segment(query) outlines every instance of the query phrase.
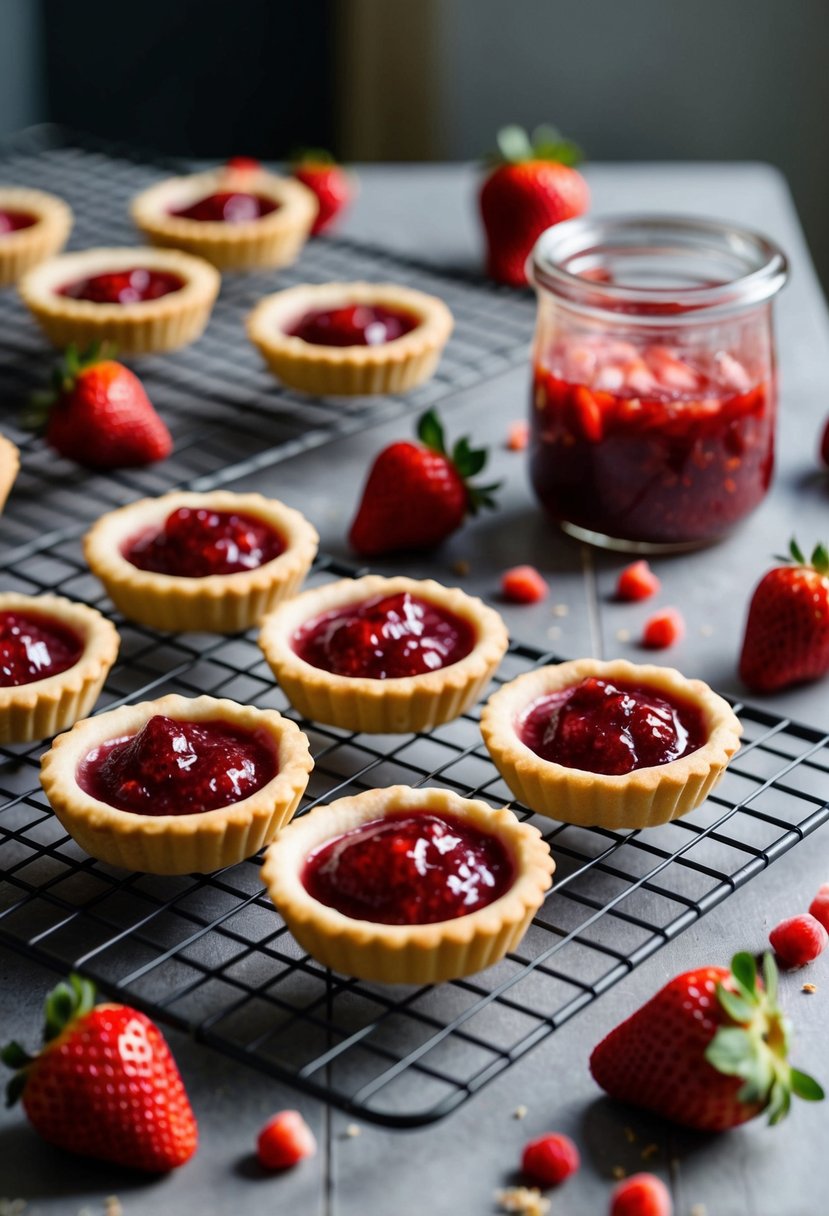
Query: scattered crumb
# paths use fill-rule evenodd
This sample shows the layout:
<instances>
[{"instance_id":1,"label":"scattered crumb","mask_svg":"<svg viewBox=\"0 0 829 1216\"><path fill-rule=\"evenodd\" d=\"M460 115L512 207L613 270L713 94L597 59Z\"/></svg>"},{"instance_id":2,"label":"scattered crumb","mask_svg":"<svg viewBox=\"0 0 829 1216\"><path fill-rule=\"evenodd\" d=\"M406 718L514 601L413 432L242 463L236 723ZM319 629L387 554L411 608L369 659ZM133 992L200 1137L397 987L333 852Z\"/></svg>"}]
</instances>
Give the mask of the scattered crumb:
<instances>
[{"instance_id":1,"label":"scattered crumb","mask_svg":"<svg viewBox=\"0 0 829 1216\"><path fill-rule=\"evenodd\" d=\"M537 1188L519 1187L512 1187L504 1190L497 1191L495 1197L501 1211L512 1213L517 1213L521 1216L546 1216L551 1207L550 1200L544 1197Z\"/></svg>"},{"instance_id":2,"label":"scattered crumb","mask_svg":"<svg viewBox=\"0 0 829 1216\"><path fill-rule=\"evenodd\" d=\"M452 562L452 569L453 573L460 577L467 576L471 570L471 566L469 561L463 558L459 558Z\"/></svg>"},{"instance_id":3,"label":"scattered crumb","mask_svg":"<svg viewBox=\"0 0 829 1216\"><path fill-rule=\"evenodd\" d=\"M560 639L562 634L562 629L558 626L550 626L547 631L547 637L551 640L555 641Z\"/></svg>"},{"instance_id":4,"label":"scattered crumb","mask_svg":"<svg viewBox=\"0 0 829 1216\"><path fill-rule=\"evenodd\" d=\"M626 1171L624 1167L620 1165L616 1165L611 1168L611 1174L614 1179L621 1180L626 1177Z\"/></svg>"},{"instance_id":5,"label":"scattered crumb","mask_svg":"<svg viewBox=\"0 0 829 1216\"><path fill-rule=\"evenodd\" d=\"M707 1207L703 1204L694 1204L690 1210L689 1216L707 1216Z\"/></svg>"},{"instance_id":6,"label":"scattered crumb","mask_svg":"<svg viewBox=\"0 0 829 1216\"><path fill-rule=\"evenodd\" d=\"M616 637L619 642L626 643L631 640L631 631L624 628L616 630Z\"/></svg>"},{"instance_id":7,"label":"scattered crumb","mask_svg":"<svg viewBox=\"0 0 829 1216\"><path fill-rule=\"evenodd\" d=\"M808 982L802 985L802 990L804 993L813 994L817 991L817 987L814 983Z\"/></svg>"},{"instance_id":8,"label":"scattered crumb","mask_svg":"<svg viewBox=\"0 0 829 1216\"><path fill-rule=\"evenodd\" d=\"M26 1200L19 1198L12 1199L4 1197L0 1197L0 1216L20 1216L24 1211L27 1205Z\"/></svg>"},{"instance_id":9,"label":"scattered crumb","mask_svg":"<svg viewBox=\"0 0 829 1216\"><path fill-rule=\"evenodd\" d=\"M357 1123L349 1123L345 1128L343 1134L344 1138L355 1138L361 1135L362 1128Z\"/></svg>"},{"instance_id":10,"label":"scattered crumb","mask_svg":"<svg viewBox=\"0 0 829 1216\"><path fill-rule=\"evenodd\" d=\"M554 604L552 610L554 616L559 617L566 617L569 613L569 605L562 603Z\"/></svg>"},{"instance_id":11,"label":"scattered crumb","mask_svg":"<svg viewBox=\"0 0 829 1216\"><path fill-rule=\"evenodd\" d=\"M123 1216L123 1208L117 1196L112 1195L106 1198L104 1202L104 1216Z\"/></svg>"},{"instance_id":12,"label":"scattered crumb","mask_svg":"<svg viewBox=\"0 0 829 1216\"><path fill-rule=\"evenodd\" d=\"M659 1146L655 1143L650 1143L643 1148L640 1155L643 1161L647 1161L651 1158L659 1153Z\"/></svg>"},{"instance_id":13,"label":"scattered crumb","mask_svg":"<svg viewBox=\"0 0 829 1216\"><path fill-rule=\"evenodd\" d=\"M528 1112L528 1108L524 1105L518 1105L513 1112L512 1117L518 1120L525 1118Z\"/></svg>"},{"instance_id":14,"label":"scattered crumb","mask_svg":"<svg viewBox=\"0 0 829 1216\"><path fill-rule=\"evenodd\" d=\"M529 425L527 421L520 420L510 424L507 435L506 446L508 450L515 451L522 451L527 448L529 441Z\"/></svg>"},{"instance_id":15,"label":"scattered crumb","mask_svg":"<svg viewBox=\"0 0 829 1216\"><path fill-rule=\"evenodd\" d=\"M634 1131L631 1127L627 1126L624 1129L624 1133L628 1143L632 1144L636 1142L637 1137Z\"/></svg>"},{"instance_id":16,"label":"scattered crumb","mask_svg":"<svg viewBox=\"0 0 829 1216\"><path fill-rule=\"evenodd\" d=\"M701 636L706 637L711 637L714 633L714 627L709 624L703 624L699 630Z\"/></svg>"}]
</instances>

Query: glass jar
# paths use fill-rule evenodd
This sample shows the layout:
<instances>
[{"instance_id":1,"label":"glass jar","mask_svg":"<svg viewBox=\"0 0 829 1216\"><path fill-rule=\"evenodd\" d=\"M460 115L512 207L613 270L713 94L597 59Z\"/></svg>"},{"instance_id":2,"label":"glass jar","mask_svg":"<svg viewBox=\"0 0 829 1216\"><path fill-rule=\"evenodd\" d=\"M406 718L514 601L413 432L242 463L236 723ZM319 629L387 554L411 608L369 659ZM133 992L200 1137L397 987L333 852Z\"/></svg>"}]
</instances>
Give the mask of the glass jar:
<instances>
[{"instance_id":1,"label":"glass jar","mask_svg":"<svg viewBox=\"0 0 829 1216\"><path fill-rule=\"evenodd\" d=\"M725 535L763 500L772 477L777 393L771 300L787 279L787 260L775 245L757 234L719 223L667 215L575 219L555 226L541 235L530 258L529 274L538 295L529 458L532 484L539 500L568 533L597 545L642 552L661 552L695 547Z\"/></svg>"}]
</instances>

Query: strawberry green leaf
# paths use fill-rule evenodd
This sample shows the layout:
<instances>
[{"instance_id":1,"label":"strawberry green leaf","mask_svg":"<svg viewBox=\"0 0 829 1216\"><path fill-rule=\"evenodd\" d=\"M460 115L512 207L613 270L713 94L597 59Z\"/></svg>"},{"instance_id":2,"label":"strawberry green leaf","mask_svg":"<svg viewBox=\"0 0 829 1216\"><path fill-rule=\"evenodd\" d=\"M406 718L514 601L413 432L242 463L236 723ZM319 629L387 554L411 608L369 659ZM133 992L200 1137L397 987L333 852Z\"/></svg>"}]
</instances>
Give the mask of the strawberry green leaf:
<instances>
[{"instance_id":1,"label":"strawberry green leaf","mask_svg":"<svg viewBox=\"0 0 829 1216\"><path fill-rule=\"evenodd\" d=\"M793 1067L790 1070L790 1083L792 1092L802 1099L809 1101L819 1101L825 1099L825 1093L821 1085L809 1075Z\"/></svg>"},{"instance_id":2,"label":"strawberry green leaf","mask_svg":"<svg viewBox=\"0 0 829 1216\"><path fill-rule=\"evenodd\" d=\"M90 1011L94 1007L96 994L94 984L73 972L67 982L60 982L47 997L44 1008L45 1020L44 1041L49 1042L60 1034L70 1022Z\"/></svg>"},{"instance_id":3,"label":"strawberry green leaf","mask_svg":"<svg viewBox=\"0 0 829 1216\"><path fill-rule=\"evenodd\" d=\"M829 574L829 551L824 544L818 543L813 551L811 558L811 564L817 572L823 575Z\"/></svg>"},{"instance_id":4,"label":"strawberry green leaf","mask_svg":"<svg viewBox=\"0 0 829 1216\"><path fill-rule=\"evenodd\" d=\"M551 125L543 124L534 130L532 138L532 151L535 159L557 162L572 167L580 163L584 158L581 148L575 143L562 136L558 129Z\"/></svg>"},{"instance_id":5,"label":"strawberry green leaf","mask_svg":"<svg viewBox=\"0 0 829 1216\"><path fill-rule=\"evenodd\" d=\"M789 547L789 551L795 562L801 565L805 565L806 561L805 557L794 537L792 537Z\"/></svg>"},{"instance_id":6,"label":"strawberry green leaf","mask_svg":"<svg viewBox=\"0 0 829 1216\"><path fill-rule=\"evenodd\" d=\"M738 952L731 960L731 973L737 985L741 995L748 1001L757 1004L757 972L756 963L752 955L747 952Z\"/></svg>"},{"instance_id":7,"label":"strawberry green leaf","mask_svg":"<svg viewBox=\"0 0 829 1216\"><path fill-rule=\"evenodd\" d=\"M722 984L717 984L717 997L721 1006L734 1022L743 1024L751 1021L756 1008L756 1002L747 1001L741 996L729 990Z\"/></svg>"},{"instance_id":8,"label":"strawberry green leaf","mask_svg":"<svg viewBox=\"0 0 829 1216\"><path fill-rule=\"evenodd\" d=\"M6 1106L10 1107L14 1106L21 1096L25 1087L27 1077L25 1071L17 1071L10 1079L6 1087Z\"/></svg>"},{"instance_id":9,"label":"strawberry green leaf","mask_svg":"<svg viewBox=\"0 0 829 1216\"><path fill-rule=\"evenodd\" d=\"M518 125L512 124L499 129L496 140L501 159L505 162L514 164L533 159L533 146L526 131Z\"/></svg>"},{"instance_id":10,"label":"strawberry green leaf","mask_svg":"<svg viewBox=\"0 0 829 1216\"><path fill-rule=\"evenodd\" d=\"M443 428L436 412L430 409L422 415L417 424L417 436L424 445L434 451L442 454L446 454L445 438Z\"/></svg>"},{"instance_id":11,"label":"strawberry green leaf","mask_svg":"<svg viewBox=\"0 0 829 1216\"><path fill-rule=\"evenodd\" d=\"M773 1126L783 1120L789 1112L791 1105L791 1090L782 1080L777 1079L772 1086L769 1103L767 1109L769 1125Z\"/></svg>"},{"instance_id":12,"label":"strawberry green leaf","mask_svg":"<svg viewBox=\"0 0 829 1216\"><path fill-rule=\"evenodd\" d=\"M747 1031L739 1027L721 1027L709 1044L705 1052L705 1058L717 1071L726 1075L736 1076L746 1079L751 1073L754 1066L754 1047L751 1037Z\"/></svg>"},{"instance_id":13,"label":"strawberry green leaf","mask_svg":"<svg viewBox=\"0 0 829 1216\"><path fill-rule=\"evenodd\" d=\"M778 987L778 969L773 956L770 951L764 952L762 965L765 991L767 1000L770 1005L775 1005L777 1001Z\"/></svg>"},{"instance_id":14,"label":"strawberry green leaf","mask_svg":"<svg viewBox=\"0 0 829 1216\"><path fill-rule=\"evenodd\" d=\"M460 475L465 478L474 476L482 470L488 461L488 453L486 449L471 449L468 437L463 437L456 444L452 453L452 461Z\"/></svg>"},{"instance_id":15,"label":"strawberry green leaf","mask_svg":"<svg viewBox=\"0 0 829 1216\"><path fill-rule=\"evenodd\" d=\"M16 1070L27 1067L32 1061L32 1057L17 1042L12 1041L0 1050L0 1059L6 1066Z\"/></svg>"}]
</instances>

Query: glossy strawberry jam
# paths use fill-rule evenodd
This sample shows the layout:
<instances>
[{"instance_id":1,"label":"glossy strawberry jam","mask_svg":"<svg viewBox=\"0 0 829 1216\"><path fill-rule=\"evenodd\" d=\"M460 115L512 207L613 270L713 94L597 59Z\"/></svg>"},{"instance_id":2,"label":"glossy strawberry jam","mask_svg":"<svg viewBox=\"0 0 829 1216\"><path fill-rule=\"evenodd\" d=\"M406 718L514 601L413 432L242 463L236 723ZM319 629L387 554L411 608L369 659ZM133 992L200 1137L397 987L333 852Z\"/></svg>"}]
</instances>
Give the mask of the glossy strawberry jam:
<instances>
[{"instance_id":1,"label":"glossy strawberry jam","mask_svg":"<svg viewBox=\"0 0 829 1216\"><path fill-rule=\"evenodd\" d=\"M154 715L135 736L109 740L90 751L78 766L77 782L87 794L117 809L147 815L187 815L229 806L250 796L270 781L278 771L277 757L268 738L259 732L245 732L224 721L191 722Z\"/></svg>"},{"instance_id":2,"label":"glossy strawberry jam","mask_svg":"<svg viewBox=\"0 0 829 1216\"><path fill-rule=\"evenodd\" d=\"M675 702L654 689L588 677L578 685L544 696L528 707L519 718L517 728L520 739L542 759L573 768L606 775L621 775L637 769L665 764L698 749L707 740L701 711L689 704Z\"/></svg>"},{"instance_id":3,"label":"glossy strawberry jam","mask_svg":"<svg viewBox=\"0 0 829 1216\"><path fill-rule=\"evenodd\" d=\"M0 615L0 687L13 687L28 684L64 672L76 664L85 648L82 638L60 622L49 617L15 611L2 611Z\"/></svg>"},{"instance_id":4,"label":"glossy strawberry jam","mask_svg":"<svg viewBox=\"0 0 829 1216\"><path fill-rule=\"evenodd\" d=\"M318 309L307 312L286 331L290 335L315 345L341 347L356 346L372 346L390 342L414 330L420 323L420 317L405 310L378 305L359 304L346 306L336 309Z\"/></svg>"},{"instance_id":5,"label":"glossy strawberry jam","mask_svg":"<svg viewBox=\"0 0 829 1216\"><path fill-rule=\"evenodd\" d=\"M400 810L364 824L324 844L308 856L301 878L310 896L352 918L397 925L429 924L461 917L495 901L511 887L514 875L513 863L501 841L454 816Z\"/></svg>"},{"instance_id":6,"label":"glossy strawberry jam","mask_svg":"<svg viewBox=\"0 0 829 1216\"><path fill-rule=\"evenodd\" d=\"M468 655L476 642L472 624L436 605L405 592L373 599L329 612L305 624L293 635L292 644L295 651L305 662L337 675L386 679L414 676L449 666Z\"/></svg>"},{"instance_id":7,"label":"glossy strawberry jam","mask_svg":"<svg viewBox=\"0 0 829 1216\"><path fill-rule=\"evenodd\" d=\"M31 213L16 210L0 209L0 236L34 226L38 221L39 217Z\"/></svg>"},{"instance_id":8,"label":"glossy strawberry jam","mask_svg":"<svg viewBox=\"0 0 829 1216\"><path fill-rule=\"evenodd\" d=\"M150 528L128 540L122 550L122 555L133 565L143 570L185 578L200 578L212 575L224 575L255 569L279 556L285 549L284 539L263 520L241 513L216 511L211 509L185 506L177 509L169 515L160 529Z\"/></svg>"},{"instance_id":9,"label":"glossy strawberry jam","mask_svg":"<svg viewBox=\"0 0 829 1216\"><path fill-rule=\"evenodd\" d=\"M123 305L155 300L177 291L184 286L185 280L176 273L142 267L136 267L99 274L71 282L57 289L57 294L70 298L104 304L119 304Z\"/></svg>"},{"instance_id":10,"label":"glossy strawberry jam","mask_svg":"<svg viewBox=\"0 0 829 1216\"><path fill-rule=\"evenodd\" d=\"M184 207L171 209L169 215L204 222L218 222L234 224L250 222L272 213L279 208L279 204L274 200L259 194L235 191L226 191L213 193Z\"/></svg>"}]
</instances>

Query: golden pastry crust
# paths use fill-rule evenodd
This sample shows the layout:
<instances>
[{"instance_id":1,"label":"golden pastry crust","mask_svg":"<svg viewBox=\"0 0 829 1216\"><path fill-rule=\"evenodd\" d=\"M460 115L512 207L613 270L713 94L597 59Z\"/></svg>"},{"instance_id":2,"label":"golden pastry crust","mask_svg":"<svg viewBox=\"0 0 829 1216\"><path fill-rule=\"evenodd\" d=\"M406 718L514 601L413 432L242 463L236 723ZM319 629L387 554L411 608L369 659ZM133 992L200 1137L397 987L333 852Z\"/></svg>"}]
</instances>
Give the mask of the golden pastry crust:
<instances>
[{"instance_id":1,"label":"golden pastry crust","mask_svg":"<svg viewBox=\"0 0 829 1216\"><path fill-rule=\"evenodd\" d=\"M203 493L175 491L156 498L142 499L101 517L85 536L83 544L86 560L121 613L128 619L165 631L197 631L235 633L252 627L279 602L296 594L316 555L318 543L317 531L299 512L274 499L268 499L259 494L239 494L226 491ZM159 528L173 510L182 507L204 507L223 512L240 512L260 519L280 535L286 548L279 556L253 570L197 578L172 576L139 569L122 556L123 543L150 527Z\"/></svg>"},{"instance_id":2,"label":"golden pastry crust","mask_svg":"<svg viewBox=\"0 0 829 1216\"><path fill-rule=\"evenodd\" d=\"M41 761L41 783L54 812L67 832L93 857L123 868L158 874L207 873L237 863L256 853L294 815L313 767L307 739L294 723L272 710L262 710L207 696L189 699L173 693L158 700L125 706L76 724L72 730L58 737ZM77 767L92 749L109 740L135 735L154 715L164 715L179 721L200 722L221 721L250 732L265 732L277 752L279 769L272 780L248 797L224 808L191 814L148 816L120 810L91 796L78 786Z\"/></svg>"},{"instance_id":3,"label":"golden pastry crust","mask_svg":"<svg viewBox=\"0 0 829 1216\"><path fill-rule=\"evenodd\" d=\"M68 205L57 196L38 190L20 187L0 187L0 209L21 211L37 217L37 222L28 227L4 234L0 239L0 287L17 282L26 271L60 251L65 244L72 227L73 215Z\"/></svg>"},{"instance_id":4,"label":"golden pastry crust","mask_svg":"<svg viewBox=\"0 0 829 1216\"><path fill-rule=\"evenodd\" d=\"M220 277L216 269L203 259L175 250L163 250L151 247L92 248L53 258L29 271L19 284L21 297L50 341L61 348L73 343L82 348L101 341L114 342L120 354L138 354L173 350L195 341L205 329L220 286ZM72 281L138 266L177 274L185 281L182 287L159 298L127 304L101 303L62 296L57 290Z\"/></svg>"},{"instance_id":5,"label":"golden pastry crust","mask_svg":"<svg viewBox=\"0 0 829 1216\"><path fill-rule=\"evenodd\" d=\"M318 202L313 192L296 180L279 176L260 168L239 169L227 166L207 172L164 180L144 191L131 202L131 215L138 228L155 245L178 248L205 258L222 271L282 267L294 262L309 235L318 211ZM197 220L169 214L171 209L186 207L214 193L235 190L262 195L278 204L277 210L256 219L239 223Z\"/></svg>"},{"instance_id":6,"label":"golden pastry crust","mask_svg":"<svg viewBox=\"0 0 829 1216\"><path fill-rule=\"evenodd\" d=\"M740 747L741 724L727 702L700 680L688 679L675 669L653 665L635 665L623 660L609 661L582 659L530 671L507 684L490 698L481 714L481 731L489 754L515 797L532 810L560 821L609 828L641 828L657 825L690 812L701 804L721 778L730 759ZM515 728L519 715L540 697L575 685L590 676L648 687L680 704L686 702L701 712L708 734L707 742L694 752L665 764L642 768L623 775L596 774L544 760L521 741Z\"/></svg>"},{"instance_id":7,"label":"golden pastry crust","mask_svg":"<svg viewBox=\"0 0 829 1216\"><path fill-rule=\"evenodd\" d=\"M84 649L77 663L65 671L24 685L0 688L0 743L21 743L46 738L68 727L91 712L118 653L120 638L112 623L91 607L49 594L30 596L14 592L0 593L0 612L19 611L33 617L50 618L78 633L84 643Z\"/></svg>"},{"instance_id":8,"label":"golden pastry crust","mask_svg":"<svg viewBox=\"0 0 829 1216\"><path fill-rule=\"evenodd\" d=\"M478 699L508 648L507 629L497 612L458 589L449 589L432 580L416 580L401 576L390 578L372 575L357 579L346 579L314 588L281 605L264 619L259 641L267 661L292 706L304 717L346 729L371 733L399 733L428 730L458 717ZM341 676L310 665L297 654L290 641L299 626L330 611L378 597L406 592L433 603L470 623L476 632L476 644L465 658L437 670L414 676L386 679Z\"/></svg>"},{"instance_id":9,"label":"golden pastry crust","mask_svg":"<svg viewBox=\"0 0 829 1216\"><path fill-rule=\"evenodd\" d=\"M8 439L0 433L0 513L2 513L9 494L18 474L20 465L19 449Z\"/></svg>"},{"instance_id":10,"label":"golden pastry crust","mask_svg":"<svg viewBox=\"0 0 829 1216\"><path fill-rule=\"evenodd\" d=\"M248 317L247 331L250 341L257 347L274 375L286 385L317 395L359 395L407 392L432 376L453 328L453 316L441 299L398 284L351 282L296 286L263 298ZM363 303L403 309L420 317L420 323L407 334L383 344L339 347L312 344L285 332L285 328L313 309L337 308Z\"/></svg>"},{"instance_id":11,"label":"golden pastry crust","mask_svg":"<svg viewBox=\"0 0 829 1216\"><path fill-rule=\"evenodd\" d=\"M317 807L282 831L267 851L261 875L272 899L298 943L321 963L341 973L379 982L414 984L433 983L469 975L495 964L518 945L550 886L555 863L537 828L521 822L507 809L494 810L482 801L465 799L447 790L397 786L375 790ZM450 814L501 840L514 864L514 882L500 898L470 914L450 920L421 925L391 925L352 918L316 900L302 884L302 870L309 854L327 841L392 811L411 810L438 814Z\"/></svg>"}]
</instances>

